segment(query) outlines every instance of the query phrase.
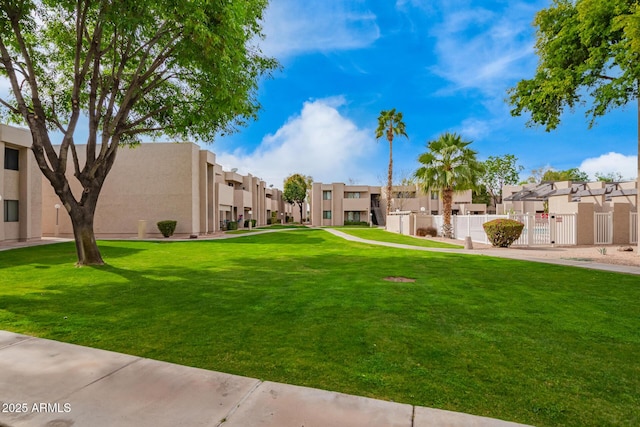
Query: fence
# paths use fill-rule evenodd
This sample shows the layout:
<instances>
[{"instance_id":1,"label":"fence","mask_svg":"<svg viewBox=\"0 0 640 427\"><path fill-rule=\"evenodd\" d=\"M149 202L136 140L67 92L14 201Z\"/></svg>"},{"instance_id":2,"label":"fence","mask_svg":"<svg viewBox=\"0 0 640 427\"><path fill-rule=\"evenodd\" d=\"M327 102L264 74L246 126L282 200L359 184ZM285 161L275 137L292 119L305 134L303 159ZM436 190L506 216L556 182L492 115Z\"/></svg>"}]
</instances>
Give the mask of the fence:
<instances>
[{"instance_id":1,"label":"fence","mask_svg":"<svg viewBox=\"0 0 640 427\"><path fill-rule=\"evenodd\" d=\"M452 223L454 227L454 239L463 239L469 235L474 242L489 244L482 225L486 222L496 219L509 218L522 222L525 226L520 238L513 244L523 246L548 245L554 244L559 245L577 245L577 214L518 214L516 215L458 215L452 216ZM433 216L433 224L440 231L443 223L442 216Z\"/></svg>"},{"instance_id":2,"label":"fence","mask_svg":"<svg viewBox=\"0 0 640 427\"><path fill-rule=\"evenodd\" d=\"M594 215L594 245L609 244L613 244L613 212L596 212Z\"/></svg>"}]
</instances>

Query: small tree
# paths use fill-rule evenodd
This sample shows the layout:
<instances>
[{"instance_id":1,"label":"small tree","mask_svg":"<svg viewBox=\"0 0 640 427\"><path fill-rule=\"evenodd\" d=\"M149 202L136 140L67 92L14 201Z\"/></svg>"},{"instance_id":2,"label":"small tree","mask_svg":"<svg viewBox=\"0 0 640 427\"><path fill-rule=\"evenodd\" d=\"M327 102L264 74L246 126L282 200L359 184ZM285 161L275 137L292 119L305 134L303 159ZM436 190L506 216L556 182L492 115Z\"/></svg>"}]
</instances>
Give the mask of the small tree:
<instances>
[{"instance_id":1,"label":"small tree","mask_svg":"<svg viewBox=\"0 0 640 427\"><path fill-rule=\"evenodd\" d=\"M299 206L300 212L301 223L304 223L303 206L307 200L308 192L310 189L313 181L312 177L299 174L293 174L284 180L284 186L283 197L286 202L292 204L296 204Z\"/></svg>"},{"instance_id":2,"label":"small tree","mask_svg":"<svg viewBox=\"0 0 640 427\"><path fill-rule=\"evenodd\" d=\"M621 173L617 172L613 172L605 173L595 172L595 176L598 181L605 182L619 182L623 180L624 179Z\"/></svg>"},{"instance_id":3,"label":"small tree","mask_svg":"<svg viewBox=\"0 0 640 427\"><path fill-rule=\"evenodd\" d=\"M522 165L517 165L518 158L511 154L506 154L502 156L489 156L487 160L483 162L484 173L482 174L481 183L490 195L493 206L502 203L502 187L505 185L517 184L519 180L519 173L524 169Z\"/></svg>"},{"instance_id":4,"label":"small tree","mask_svg":"<svg viewBox=\"0 0 640 427\"><path fill-rule=\"evenodd\" d=\"M576 168L573 168L561 171L557 171L552 169L547 170L544 174L542 178L543 181L566 181L585 182L589 182L589 177L587 173Z\"/></svg>"}]
</instances>

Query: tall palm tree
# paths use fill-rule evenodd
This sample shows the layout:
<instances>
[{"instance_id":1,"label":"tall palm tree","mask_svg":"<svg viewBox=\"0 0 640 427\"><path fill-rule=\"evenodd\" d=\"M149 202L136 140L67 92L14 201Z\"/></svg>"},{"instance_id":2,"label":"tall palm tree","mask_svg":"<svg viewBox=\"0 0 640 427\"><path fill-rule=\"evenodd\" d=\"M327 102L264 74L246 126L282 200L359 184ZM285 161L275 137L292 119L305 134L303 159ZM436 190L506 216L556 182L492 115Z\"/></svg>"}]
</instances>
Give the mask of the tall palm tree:
<instances>
[{"instance_id":1,"label":"tall palm tree","mask_svg":"<svg viewBox=\"0 0 640 427\"><path fill-rule=\"evenodd\" d=\"M419 181L424 191L436 190L440 193L443 203L444 216L443 235L448 238L453 238L453 228L451 224L451 209L454 192L478 188L478 181L483 171L483 167L476 157L476 152L468 147L472 141L464 141L460 135L448 132L441 135L435 140L428 142L427 147L428 151L419 156L418 160L423 166L417 169L414 175Z\"/></svg>"},{"instance_id":2,"label":"tall palm tree","mask_svg":"<svg viewBox=\"0 0 640 427\"><path fill-rule=\"evenodd\" d=\"M387 206L386 207L386 214L388 215L391 209L391 198L393 175L393 163L392 152L393 140L396 135L408 138L403 120L403 114L400 112L396 112L395 108L393 109L381 112L378 118L378 126L375 133L377 139L378 139L385 135L389 143L389 154L388 177L386 191Z\"/></svg>"}]
</instances>

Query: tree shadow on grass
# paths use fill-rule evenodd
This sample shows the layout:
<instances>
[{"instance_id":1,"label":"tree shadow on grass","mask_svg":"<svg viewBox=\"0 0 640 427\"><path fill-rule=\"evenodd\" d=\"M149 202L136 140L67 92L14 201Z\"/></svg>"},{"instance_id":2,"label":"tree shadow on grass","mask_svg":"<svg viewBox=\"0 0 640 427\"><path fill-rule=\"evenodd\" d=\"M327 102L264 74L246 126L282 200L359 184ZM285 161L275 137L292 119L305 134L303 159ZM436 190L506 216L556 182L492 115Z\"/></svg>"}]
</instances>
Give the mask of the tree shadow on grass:
<instances>
[{"instance_id":1,"label":"tree shadow on grass","mask_svg":"<svg viewBox=\"0 0 640 427\"><path fill-rule=\"evenodd\" d=\"M31 266L37 269L46 269L52 266L70 265L73 266L77 261L76 247L74 242L62 242L45 245L30 247L23 247L0 252L0 269L21 266ZM98 245L104 258L108 259L121 258L130 256L145 250L145 248L141 247L114 245L109 242L103 242L99 241Z\"/></svg>"},{"instance_id":2,"label":"tree shadow on grass","mask_svg":"<svg viewBox=\"0 0 640 427\"><path fill-rule=\"evenodd\" d=\"M402 401L475 413L482 407L485 415L544 424L561 424L578 412L561 398L572 391L555 384L542 404L535 393L559 365L559 376L573 376L567 387L580 383L586 391L594 385L580 375L593 344L584 330L576 344L585 348L566 350L563 336L574 337L573 328L592 328L595 316L585 319L584 304L601 304L606 312L616 312L615 301L586 295L562 280L578 272L555 266L535 267L521 278L528 263L462 255L432 254L371 248L318 255L295 254L295 260L266 257L252 260L243 255L225 256L223 262L184 266L175 258L162 259L163 265L128 268L124 258L136 248L105 247L105 254L120 261L62 277L49 277L43 269L40 288L24 295L0 295L0 319L18 332L37 331L39 336L209 369ZM621 356L633 349L624 339L613 339L637 321L618 319L608 345L615 341L616 351L598 377L608 378L612 388L627 383L623 396L596 396L594 400L619 400L619 407L630 407L632 368ZM530 415L524 401L540 407L554 404L567 408L563 415ZM504 412L485 408L486 401L504 401L509 394L520 401ZM382 278L401 275L416 278L416 283L388 283ZM573 352L581 357L559 361L559 355ZM495 273L500 270L518 272L509 278ZM581 287L595 273L584 273ZM630 288L631 278L616 276ZM550 277L558 277L556 283L547 283ZM599 279L589 289L598 289Z\"/></svg>"}]
</instances>

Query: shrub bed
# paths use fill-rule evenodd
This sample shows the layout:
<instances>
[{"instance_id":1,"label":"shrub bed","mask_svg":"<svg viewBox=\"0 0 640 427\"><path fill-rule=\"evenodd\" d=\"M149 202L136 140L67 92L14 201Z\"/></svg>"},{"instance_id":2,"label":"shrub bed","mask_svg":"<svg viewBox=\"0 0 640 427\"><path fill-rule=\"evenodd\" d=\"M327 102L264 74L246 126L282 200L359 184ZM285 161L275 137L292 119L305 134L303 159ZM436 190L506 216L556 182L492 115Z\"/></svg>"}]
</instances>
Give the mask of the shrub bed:
<instances>
[{"instance_id":1,"label":"shrub bed","mask_svg":"<svg viewBox=\"0 0 640 427\"><path fill-rule=\"evenodd\" d=\"M434 227L428 227L424 228L418 228L416 231L416 235L420 237L424 237L427 236L432 237L436 237L437 235L437 229Z\"/></svg>"}]
</instances>

